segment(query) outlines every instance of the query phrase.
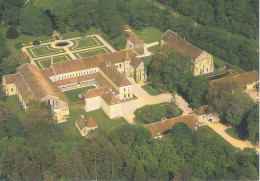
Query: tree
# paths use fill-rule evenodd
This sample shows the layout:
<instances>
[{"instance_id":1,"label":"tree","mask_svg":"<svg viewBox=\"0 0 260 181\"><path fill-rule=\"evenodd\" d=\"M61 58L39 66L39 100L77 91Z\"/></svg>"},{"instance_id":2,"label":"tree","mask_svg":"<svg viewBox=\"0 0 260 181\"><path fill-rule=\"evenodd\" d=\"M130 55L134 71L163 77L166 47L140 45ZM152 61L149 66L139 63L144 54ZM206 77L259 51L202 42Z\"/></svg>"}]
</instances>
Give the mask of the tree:
<instances>
[{"instance_id":1,"label":"tree","mask_svg":"<svg viewBox=\"0 0 260 181\"><path fill-rule=\"evenodd\" d=\"M13 112L8 104L2 101L0 101L0 125L6 121L9 117L9 116L13 114Z\"/></svg>"},{"instance_id":2,"label":"tree","mask_svg":"<svg viewBox=\"0 0 260 181\"><path fill-rule=\"evenodd\" d=\"M233 94L232 95L232 96L227 107L226 112L226 116L225 118L229 124L233 126L237 126L241 124L243 117L251 110L254 105L254 102L248 94L241 92Z\"/></svg>"},{"instance_id":3,"label":"tree","mask_svg":"<svg viewBox=\"0 0 260 181\"><path fill-rule=\"evenodd\" d=\"M19 62L19 60L17 58L13 57L8 57L10 58L3 58L1 63L0 64L0 78L3 79L1 78L5 75L12 74L16 72L16 68L20 65Z\"/></svg>"},{"instance_id":4,"label":"tree","mask_svg":"<svg viewBox=\"0 0 260 181\"><path fill-rule=\"evenodd\" d=\"M172 128L172 135L174 138L185 139L191 140L192 139L192 135L193 135L192 131L185 123L179 122L181 123L176 123Z\"/></svg>"},{"instance_id":5,"label":"tree","mask_svg":"<svg viewBox=\"0 0 260 181\"><path fill-rule=\"evenodd\" d=\"M43 10L30 6L26 6L28 7L23 8L21 13L20 20L21 32L26 34L33 35L51 35L53 30L51 21L50 21L49 17L45 14Z\"/></svg>"},{"instance_id":6,"label":"tree","mask_svg":"<svg viewBox=\"0 0 260 181\"><path fill-rule=\"evenodd\" d=\"M250 141L255 142L253 143L259 142L259 105L256 106L250 111L248 116L246 120L247 122L247 127L248 137Z\"/></svg>"},{"instance_id":7,"label":"tree","mask_svg":"<svg viewBox=\"0 0 260 181\"><path fill-rule=\"evenodd\" d=\"M11 27L7 30L6 37L6 38L13 39L15 39L19 37L19 34L15 27Z\"/></svg>"}]
</instances>

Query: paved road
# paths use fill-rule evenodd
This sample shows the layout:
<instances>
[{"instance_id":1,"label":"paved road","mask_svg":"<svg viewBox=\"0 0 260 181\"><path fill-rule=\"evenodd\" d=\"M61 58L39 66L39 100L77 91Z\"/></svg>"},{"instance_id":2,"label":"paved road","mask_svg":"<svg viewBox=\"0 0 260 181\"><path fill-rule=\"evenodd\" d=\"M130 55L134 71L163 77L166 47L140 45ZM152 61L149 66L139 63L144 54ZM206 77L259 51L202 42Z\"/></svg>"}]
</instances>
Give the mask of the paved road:
<instances>
[{"instance_id":1,"label":"paved road","mask_svg":"<svg viewBox=\"0 0 260 181\"><path fill-rule=\"evenodd\" d=\"M142 107L146 105L153 104L158 104L164 102L170 102L172 99L172 95L170 94L161 94L156 96L152 96L150 95L140 87L143 85L139 84L136 84L133 80L132 78L129 78L133 85L133 89L134 95L139 99L137 99L130 101L124 102L122 105L123 109L123 113L124 117L129 123L133 124L134 122L134 116L135 118L134 112L136 109Z\"/></svg>"},{"instance_id":2,"label":"paved road","mask_svg":"<svg viewBox=\"0 0 260 181\"><path fill-rule=\"evenodd\" d=\"M211 128L217 133L230 143L232 145L235 147L240 148L242 151L245 148L255 148L259 154L259 147L255 147L250 143L252 142L246 141L242 141L234 138L228 135L228 134L224 131L230 127L228 127L218 122L216 123L210 123L207 125Z\"/></svg>"},{"instance_id":3,"label":"paved road","mask_svg":"<svg viewBox=\"0 0 260 181\"><path fill-rule=\"evenodd\" d=\"M103 45L104 45L112 52L116 52L116 50L105 41L100 35L96 34L95 35L99 40L100 41L101 41Z\"/></svg>"},{"instance_id":4,"label":"paved road","mask_svg":"<svg viewBox=\"0 0 260 181\"><path fill-rule=\"evenodd\" d=\"M183 110L183 112L182 116L184 115L188 115L190 113L194 111L189 107L189 105L180 95L176 94L175 93L174 98L176 103L179 108Z\"/></svg>"},{"instance_id":5,"label":"paved road","mask_svg":"<svg viewBox=\"0 0 260 181\"><path fill-rule=\"evenodd\" d=\"M141 58L153 55L154 53L153 52L149 52L148 49L149 48L154 46L159 45L159 42L158 41L148 44L144 44L144 54L138 56L136 57Z\"/></svg>"}]
</instances>

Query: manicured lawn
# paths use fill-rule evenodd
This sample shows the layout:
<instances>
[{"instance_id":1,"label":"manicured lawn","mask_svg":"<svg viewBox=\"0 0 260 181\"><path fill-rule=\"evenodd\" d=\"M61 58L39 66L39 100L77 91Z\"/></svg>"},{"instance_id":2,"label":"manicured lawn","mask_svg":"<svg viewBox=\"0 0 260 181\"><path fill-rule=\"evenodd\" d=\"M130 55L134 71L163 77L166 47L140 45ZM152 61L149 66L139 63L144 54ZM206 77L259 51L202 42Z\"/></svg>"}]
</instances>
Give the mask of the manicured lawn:
<instances>
[{"instance_id":1,"label":"manicured lawn","mask_svg":"<svg viewBox=\"0 0 260 181\"><path fill-rule=\"evenodd\" d=\"M76 89L63 92L65 96L66 96L70 103L71 102L76 102L82 100L77 96L82 93L86 90L92 89L96 87L92 86L87 86L89 87L85 87Z\"/></svg>"},{"instance_id":2,"label":"manicured lawn","mask_svg":"<svg viewBox=\"0 0 260 181\"><path fill-rule=\"evenodd\" d=\"M72 50L78 50L87 48L92 47L99 46L99 42L98 44L94 39L95 38L91 38L91 37L89 38L83 38L75 40L72 40L74 44L74 46L69 49Z\"/></svg>"},{"instance_id":3,"label":"manicured lawn","mask_svg":"<svg viewBox=\"0 0 260 181\"><path fill-rule=\"evenodd\" d=\"M151 43L157 41L159 41L161 37L164 33L158 29L153 27L149 27L141 30L137 30L133 29L131 30L142 40L143 40L144 43Z\"/></svg>"},{"instance_id":4,"label":"manicured lawn","mask_svg":"<svg viewBox=\"0 0 260 181\"><path fill-rule=\"evenodd\" d=\"M43 59L37 60L35 61L38 67L41 69L41 66L39 65L39 61L40 63L43 67L44 68L49 68L51 65L51 58L46 58L48 59ZM68 59L69 55L61 55L63 56L59 56L53 57L53 62L55 63L65 61L69 60Z\"/></svg>"},{"instance_id":5,"label":"manicured lawn","mask_svg":"<svg viewBox=\"0 0 260 181\"><path fill-rule=\"evenodd\" d=\"M44 56L57 54L66 52L62 49L53 49L49 46L51 45L44 45L42 46L37 46L29 48L27 48L27 50L32 57L35 58Z\"/></svg>"},{"instance_id":6,"label":"manicured lawn","mask_svg":"<svg viewBox=\"0 0 260 181\"><path fill-rule=\"evenodd\" d=\"M153 56L150 56L142 58L141 59L144 63L146 69L147 69L149 64L151 63L152 57Z\"/></svg>"},{"instance_id":7,"label":"manicured lawn","mask_svg":"<svg viewBox=\"0 0 260 181\"><path fill-rule=\"evenodd\" d=\"M158 95L162 92L152 84L148 84L141 86L146 92L153 96L154 96Z\"/></svg>"},{"instance_id":8,"label":"manicured lawn","mask_svg":"<svg viewBox=\"0 0 260 181\"><path fill-rule=\"evenodd\" d=\"M106 51L103 47L102 49L96 49L94 50L76 53L74 53L76 56L80 58L81 56L81 58L85 57L96 56L94 55L104 54L110 51Z\"/></svg>"},{"instance_id":9,"label":"manicured lawn","mask_svg":"<svg viewBox=\"0 0 260 181\"><path fill-rule=\"evenodd\" d=\"M232 137L240 140L244 140L245 138L245 136L243 135L238 131L234 128L228 128L226 131L226 133Z\"/></svg>"},{"instance_id":10,"label":"manicured lawn","mask_svg":"<svg viewBox=\"0 0 260 181\"><path fill-rule=\"evenodd\" d=\"M70 126L74 127L70 129L73 135L79 135L79 133L74 124L75 120L81 115L84 115L87 120L90 116L98 123L98 128L100 133L101 132L105 134L109 134L110 133L116 128L124 124L128 124L128 122L123 118L111 120L104 112L102 109L97 110L90 112L85 112L85 111L81 109L78 109L74 110L70 110L70 117L69 117L67 122L73 122L71 123L61 123L63 124L67 124L68 128ZM73 130L76 130L77 133L73 133L76 132ZM74 128L75 126L75 129Z\"/></svg>"},{"instance_id":11,"label":"manicured lawn","mask_svg":"<svg viewBox=\"0 0 260 181\"><path fill-rule=\"evenodd\" d=\"M6 101L10 106L14 113L15 114L19 117L23 115L25 112L20 103L17 97L15 96L11 96L7 97Z\"/></svg>"}]
</instances>

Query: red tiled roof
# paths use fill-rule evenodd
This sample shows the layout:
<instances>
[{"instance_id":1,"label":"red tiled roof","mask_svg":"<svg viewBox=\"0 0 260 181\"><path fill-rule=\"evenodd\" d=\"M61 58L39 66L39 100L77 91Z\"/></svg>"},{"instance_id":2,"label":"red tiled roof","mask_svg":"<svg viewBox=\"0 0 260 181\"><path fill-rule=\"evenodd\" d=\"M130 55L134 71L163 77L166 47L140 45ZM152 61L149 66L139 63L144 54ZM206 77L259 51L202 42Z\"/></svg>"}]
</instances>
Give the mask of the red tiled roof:
<instances>
[{"instance_id":1,"label":"red tiled roof","mask_svg":"<svg viewBox=\"0 0 260 181\"><path fill-rule=\"evenodd\" d=\"M3 78L4 79L6 84L11 84L15 83L16 79L18 78L18 74L16 73L17 74L4 75Z\"/></svg>"},{"instance_id":2,"label":"red tiled roof","mask_svg":"<svg viewBox=\"0 0 260 181\"><path fill-rule=\"evenodd\" d=\"M166 120L164 120L150 124L146 125L144 125L152 134L155 137L163 135L166 131L171 130L173 126L174 125L179 122L183 122L188 125L187 126L193 130L195 130L197 126L196 119L195 115L191 114L192 115L188 115L174 118Z\"/></svg>"},{"instance_id":3,"label":"red tiled roof","mask_svg":"<svg viewBox=\"0 0 260 181\"><path fill-rule=\"evenodd\" d=\"M85 126L88 127L93 127L97 126L97 123L91 116L86 122Z\"/></svg>"}]
</instances>

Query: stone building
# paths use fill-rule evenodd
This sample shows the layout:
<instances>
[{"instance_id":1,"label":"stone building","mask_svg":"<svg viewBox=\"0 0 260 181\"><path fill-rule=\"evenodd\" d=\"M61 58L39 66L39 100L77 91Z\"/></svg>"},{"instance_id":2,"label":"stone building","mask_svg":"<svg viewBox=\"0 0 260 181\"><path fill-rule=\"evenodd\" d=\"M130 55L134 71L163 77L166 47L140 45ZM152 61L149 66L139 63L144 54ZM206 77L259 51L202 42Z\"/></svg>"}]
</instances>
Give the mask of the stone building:
<instances>
[{"instance_id":1,"label":"stone building","mask_svg":"<svg viewBox=\"0 0 260 181\"><path fill-rule=\"evenodd\" d=\"M202 106L196 109L195 109L194 113L196 117L196 121L198 126L206 125L206 124L210 123L217 122L219 121L219 117L217 113L212 113L207 110L208 106L206 105L204 106Z\"/></svg>"},{"instance_id":2,"label":"stone building","mask_svg":"<svg viewBox=\"0 0 260 181\"><path fill-rule=\"evenodd\" d=\"M69 90L90 86L91 85L97 88L101 87L106 88L106 92L109 92L108 97L112 95L117 99L121 101L131 100L133 97L132 83L125 77L134 77L137 83L146 81L147 77L143 62L135 56L132 50L121 50L123 51L109 53L85 58L51 64L51 68L40 70L33 64L25 64L19 67L16 74L6 75L3 78L3 86L8 96L13 95L17 95L24 109L27 109L27 105L29 100L35 99L48 102L51 106L59 121L60 122L64 121L69 114L68 101L62 92ZM120 105L108 104L112 108L107 110L105 105L101 108L111 117L119 117L121 113L117 115L112 112Z\"/></svg>"},{"instance_id":3,"label":"stone building","mask_svg":"<svg viewBox=\"0 0 260 181\"><path fill-rule=\"evenodd\" d=\"M202 74L206 74L214 71L213 56L197 47L179 36L178 35L178 34L170 30L168 30L161 38L160 42L161 46L167 45L173 47L175 51L177 51L185 55L186 55L193 61L194 65L194 75L197 76Z\"/></svg>"},{"instance_id":4,"label":"stone building","mask_svg":"<svg viewBox=\"0 0 260 181\"><path fill-rule=\"evenodd\" d=\"M6 94L8 96L16 95L18 98L22 106L25 110L28 108L28 104L31 100L35 99L46 102L51 105L52 110L57 117L58 121L62 122L66 120L66 118L69 114L68 100L55 84L47 77L42 74L40 70L38 70L36 66L27 63L17 68L17 74L5 75L3 78L3 83Z\"/></svg>"},{"instance_id":5,"label":"stone building","mask_svg":"<svg viewBox=\"0 0 260 181\"><path fill-rule=\"evenodd\" d=\"M120 99L111 91L104 87L102 88L87 90L86 91L83 96L84 102L84 109L88 112L102 108L103 111L107 114L110 119L113 119L118 118L123 116L122 105Z\"/></svg>"},{"instance_id":6,"label":"stone building","mask_svg":"<svg viewBox=\"0 0 260 181\"><path fill-rule=\"evenodd\" d=\"M144 42L132 32L129 30L125 30L125 31L127 38L127 43L126 47L133 50L135 54L140 55L144 54Z\"/></svg>"},{"instance_id":7,"label":"stone building","mask_svg":"<svg viewBox=\"0 0 260 181\"><path fill-rule=\"evenodd\" d=\"M79 131L82 137L83 136L88 136L88 133L92 130L94 130L99 127L98 126L97 122L91 117L90 116L88 120L85 119L84 115L80 115L82 116L79 116L75 122L75 125L76 127Z\"/></svg>"}]
</instances>

